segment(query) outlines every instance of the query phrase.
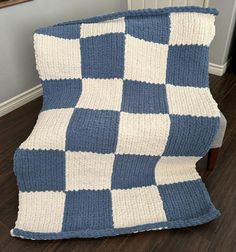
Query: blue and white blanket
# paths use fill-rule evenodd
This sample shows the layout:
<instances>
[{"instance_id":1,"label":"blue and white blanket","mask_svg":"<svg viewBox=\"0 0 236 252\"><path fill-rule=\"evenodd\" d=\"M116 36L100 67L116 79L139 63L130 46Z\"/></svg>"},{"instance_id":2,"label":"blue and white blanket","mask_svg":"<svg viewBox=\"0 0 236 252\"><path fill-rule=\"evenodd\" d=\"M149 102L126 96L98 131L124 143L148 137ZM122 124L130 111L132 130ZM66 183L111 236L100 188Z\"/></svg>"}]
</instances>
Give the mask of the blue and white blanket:
<instances>
[{"instance_id":1,"label":"blue and white blanket","mask_svg":"<svg viewBox=\"0 0 236 252\"><path fill-rule=\"evenodd\" d=\"M219 111L208 87L208 48L214 36L215 31L214 22L217 10L194 7L181 7L151 10L131 11L65 23L37 30L34 35L34 42L37 68L43 85L44 103L36 124L30 136L16 151L14 159L14 168L19 188L19 211L15 228L10 232L14 236L33 239L59 239L77 237L102 237L155 229L178 228L206 223L220 215L212 204L204 184L195 169L196 162L208 152L219 125Z\"/></svg>"}]
</instances>

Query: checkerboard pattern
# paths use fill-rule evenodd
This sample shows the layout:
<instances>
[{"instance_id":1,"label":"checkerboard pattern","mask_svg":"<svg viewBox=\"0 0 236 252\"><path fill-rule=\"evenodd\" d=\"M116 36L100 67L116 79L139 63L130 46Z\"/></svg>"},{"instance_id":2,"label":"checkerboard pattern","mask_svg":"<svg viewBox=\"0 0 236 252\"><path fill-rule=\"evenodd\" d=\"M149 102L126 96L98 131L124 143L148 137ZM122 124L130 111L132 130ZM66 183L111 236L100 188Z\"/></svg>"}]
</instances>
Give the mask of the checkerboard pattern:
<instances>
[{"instance_id":1,"label":"checkerboard pattern","mask_svg":"<svg viewBox=\"0 0 236 252\"><path fill-rule=\"evenodd\" d=\"M11 235L34 239L58 239L76 237L92 237L107 236L153 229L184 227L204 223L217 217L219 213L212 204L205 187L195 169L195 163L207 153L219 125L219 112L208 88L208 47L214 36L214 26L215 10L190 7L144 11L134 11L76 22L71 22L37 30L34 36L34 40L37 68L43 83L44 95L44 103L36 125L28 139L20 145L14 156L14 169L20 190L18 219Z\"/></svg>"}]
</instances>

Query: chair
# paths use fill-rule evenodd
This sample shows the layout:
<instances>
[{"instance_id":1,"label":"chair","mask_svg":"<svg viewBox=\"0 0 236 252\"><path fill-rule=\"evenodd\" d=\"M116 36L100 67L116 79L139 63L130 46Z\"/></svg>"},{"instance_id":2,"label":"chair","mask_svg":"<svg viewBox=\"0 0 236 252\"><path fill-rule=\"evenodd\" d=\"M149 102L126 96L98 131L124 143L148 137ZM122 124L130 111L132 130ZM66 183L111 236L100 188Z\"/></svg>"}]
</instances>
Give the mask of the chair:
<instances>
[{"instance_id":1,"label":"chair","mask_svg":"<svg viewBox=\"0 0 236 252\"><path fill-rule=\"evenodd\" d=\"M220 125L216 135L213 142L211 146L211 148L208 153L207 168L207 170L212 171L213 171L216 165L216 163L218 156L219 150L222 145L226 129L227 123L227 121L224 115L220 112L221 115L220 120Z\"/></svg>"}]
</instances>

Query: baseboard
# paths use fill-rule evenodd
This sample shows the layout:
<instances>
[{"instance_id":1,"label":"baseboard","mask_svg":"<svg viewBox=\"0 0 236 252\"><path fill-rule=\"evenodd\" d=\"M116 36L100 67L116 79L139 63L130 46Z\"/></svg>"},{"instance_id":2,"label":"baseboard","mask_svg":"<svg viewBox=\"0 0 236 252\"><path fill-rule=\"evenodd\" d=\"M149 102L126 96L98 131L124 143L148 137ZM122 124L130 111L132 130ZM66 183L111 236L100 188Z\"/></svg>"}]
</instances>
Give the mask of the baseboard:
<instances>
[{"instance_id":1,"label":"baseboard","mask_svg":"<svg viewBox=\"0 0 236 252\"><path fill-rule=\"evenodd\" d=\"M219 76L223 76L226 71L228 66L229 66L230 60L230 58L224 65L220 65L212 63L209 63L209 73L215 75Z\"/></svg>"},{"instance_id":2,"label":"baseboard","mask_svg":"<svg viewBox=\"0 0 236 252\"><path fill-rule=\"evenodd\" d=\"M37 98L42 95L42 85L40 84L36 86L14 97L2 103L0 103L0 117L16 109L33 100Z\"/></svg>"}]
</instances>

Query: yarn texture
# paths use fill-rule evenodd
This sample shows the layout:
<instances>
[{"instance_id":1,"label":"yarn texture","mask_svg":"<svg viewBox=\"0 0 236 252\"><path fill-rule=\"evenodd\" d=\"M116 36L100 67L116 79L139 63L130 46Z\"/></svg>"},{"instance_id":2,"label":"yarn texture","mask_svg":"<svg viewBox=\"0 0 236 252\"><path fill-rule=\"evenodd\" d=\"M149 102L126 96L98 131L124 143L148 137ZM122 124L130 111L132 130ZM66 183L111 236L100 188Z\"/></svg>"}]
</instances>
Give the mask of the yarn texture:
<instances>
[{"instance_id":1,"label":"yarn texture","mask_svg":"<svg viewBox=\"0 0 236 252\"><path fill-rule=\"evenodd\" d=\"M171 8L130 11L76 21L68 22L36 30L34 37L34 43L37 69L43 85L43 106L33 131L17 150L14 157L14 169L19 189L19 210L15 228L11 230L12 236L31 239L63 239L77 237L102 237L158 229L178 228L199 225L210 221L221 215L213 205L205 186L195 168L196 162L207 153L213 141L219 126L220 113L208 87L208 56L209 46L215 34L214 20L217 13L215 9L192 7L173 7Z\"/></svg>"}]
</instances>

